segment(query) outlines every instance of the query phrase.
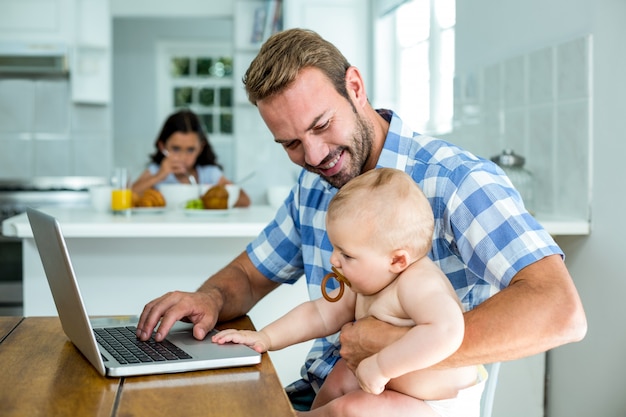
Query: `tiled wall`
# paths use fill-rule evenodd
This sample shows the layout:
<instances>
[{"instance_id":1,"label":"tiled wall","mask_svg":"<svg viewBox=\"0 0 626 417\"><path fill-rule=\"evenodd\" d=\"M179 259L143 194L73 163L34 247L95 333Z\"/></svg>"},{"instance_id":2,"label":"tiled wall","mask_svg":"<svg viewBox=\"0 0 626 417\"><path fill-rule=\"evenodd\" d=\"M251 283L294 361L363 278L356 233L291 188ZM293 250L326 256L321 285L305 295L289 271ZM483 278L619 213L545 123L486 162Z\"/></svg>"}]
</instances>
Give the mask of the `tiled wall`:
<instances>
[{"instance_id":1,"label":"tiled wall","mask_svg":"<svg viewBox=\"0 0 626 417\"><path fill-rule=\"evenodd\" d=\"M87 106L74 104L71 100L69 81L65 79L0 78L0 159L0 179L15 178L29 178L35 176L108 176L112 157L110 110L108 106Z\"/></svg>"},{"instance_id":2,"label":"tiled wall","mask_svg":"<svg viewBox=\"0 0 626 417\"><path fill-rule=\"evenodd\" d=\"M535 211L539 214L564 218L589 219L591 161L592 85L591 81L592 43L590 35L509 58L470 73L458 74L455 81L455 111L454 130L447 138L483 157L489 158L508 148L526 157L526 168L534 174Z\"/></svg>"}]
</instances>

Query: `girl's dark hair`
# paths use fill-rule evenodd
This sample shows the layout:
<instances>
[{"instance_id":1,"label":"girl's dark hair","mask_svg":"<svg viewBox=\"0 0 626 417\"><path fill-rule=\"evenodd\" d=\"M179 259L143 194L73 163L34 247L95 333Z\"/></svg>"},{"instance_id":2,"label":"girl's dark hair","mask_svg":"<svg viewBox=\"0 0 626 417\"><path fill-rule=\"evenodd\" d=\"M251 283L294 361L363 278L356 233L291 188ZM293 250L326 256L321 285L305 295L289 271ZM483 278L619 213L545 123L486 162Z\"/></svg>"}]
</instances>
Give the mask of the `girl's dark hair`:
<instances>
[{"instance_id":1,"label":"girl's dark hair","mask_svg":"<svg viewBox=\"0 0 626 417\"><path fill-rule=\"evenodd\" d=\"M170 115L166 120L155 142L156 152L150 155L150 160L159 165L165 156L160 152L158 144L165 145L168 139L176 132L187 133L195 132L198 136L201 144L204 145L201 152L196 159L195 165L214 165L222 169L221 165L217 161L217 157L203 129L200 121L197 115L190 110L184 109Z\"/></svg>"}]
</instances>

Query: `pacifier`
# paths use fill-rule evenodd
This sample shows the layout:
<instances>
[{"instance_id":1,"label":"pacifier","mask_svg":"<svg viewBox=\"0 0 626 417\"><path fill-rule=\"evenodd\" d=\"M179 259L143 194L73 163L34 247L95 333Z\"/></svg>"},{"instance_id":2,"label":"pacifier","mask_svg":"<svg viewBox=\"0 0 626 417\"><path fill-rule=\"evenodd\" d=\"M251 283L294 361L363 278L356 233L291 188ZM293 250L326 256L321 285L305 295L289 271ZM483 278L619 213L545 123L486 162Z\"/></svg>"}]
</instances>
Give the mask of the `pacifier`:
<instances>
[{"instance_id":1,"label":"pacifier","mask_svg":"<svg viewBox=\"0 0 626 417\"><path fill-rule=\"evenodd\" d=\"M327 301L331 302L335 302L339 300L343 296L344 292L345 286L351 287L351 283L333 266L331 268L333 272L327 274L323 279L321 285L321 291L323 296ZM330 297L326 289L326 284L330 278L334 278L338 281L340 286L338 295L334 298Z\"/></svg>"}]
</instances>

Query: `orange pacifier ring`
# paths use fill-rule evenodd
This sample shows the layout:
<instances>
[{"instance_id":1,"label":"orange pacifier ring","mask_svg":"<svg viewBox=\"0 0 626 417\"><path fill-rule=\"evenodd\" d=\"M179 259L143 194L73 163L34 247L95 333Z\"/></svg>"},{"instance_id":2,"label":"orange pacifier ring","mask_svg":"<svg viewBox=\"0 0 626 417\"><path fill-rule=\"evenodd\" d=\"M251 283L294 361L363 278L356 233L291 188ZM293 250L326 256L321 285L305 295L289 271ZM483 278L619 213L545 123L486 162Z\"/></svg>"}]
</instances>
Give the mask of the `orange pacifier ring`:
<instances>
[{"instance_id":1,"label":"orange pacifier ring","mask_svg":"<svg viewBox=\"0 0 626 417\"><path fill-rule=\"evenodd\" d=\"M321 291L323 296L327 301L331 302L335 302L339 300L344 295L345 285L351 286L350 282L333 266L331 268L333 272L327 274L323 279L321 285ZM327 283L330 278L335 278L339 283L339 294L335 297L330 297L327 291L326 287Z\"/></svg>"}]
</instances>

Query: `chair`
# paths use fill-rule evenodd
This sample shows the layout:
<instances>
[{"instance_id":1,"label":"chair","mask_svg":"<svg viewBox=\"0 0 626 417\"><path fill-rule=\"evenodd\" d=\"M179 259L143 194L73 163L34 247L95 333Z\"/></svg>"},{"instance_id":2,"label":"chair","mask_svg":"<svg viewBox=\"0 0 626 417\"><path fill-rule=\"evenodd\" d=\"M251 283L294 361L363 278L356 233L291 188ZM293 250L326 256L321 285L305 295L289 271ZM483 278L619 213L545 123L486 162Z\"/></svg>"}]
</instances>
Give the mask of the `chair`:
<instances>
[{"instance_id":1,"label":"chair","mask_svg":"<svg viewBox=\"0 0 626 417\"><path fill-rule=\"evenodd\" d=\"M492 413L493 403L498 379L498 375L500 368L500 362L495 363L484 365L488 373L488 378L485 385L481 400L481 417L491 417Z\"/></svg>"}]
</instances>

